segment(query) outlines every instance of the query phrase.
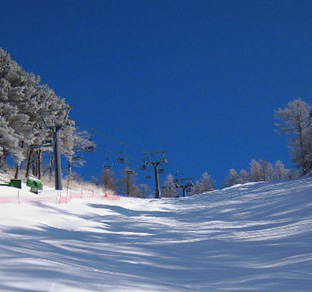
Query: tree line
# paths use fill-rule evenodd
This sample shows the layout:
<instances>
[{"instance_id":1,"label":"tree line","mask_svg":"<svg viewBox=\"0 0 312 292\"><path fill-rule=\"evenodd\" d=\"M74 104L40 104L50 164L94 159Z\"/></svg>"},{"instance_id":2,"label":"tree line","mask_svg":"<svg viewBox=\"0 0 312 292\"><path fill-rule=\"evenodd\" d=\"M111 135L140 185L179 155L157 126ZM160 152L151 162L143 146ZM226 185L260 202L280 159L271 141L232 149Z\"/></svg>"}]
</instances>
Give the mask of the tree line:
<instances>
[{"instance_id":1,"label":"tree line","mask_svg":"<svg viewBox=\"0 0 312 292\"><path fill-rule=\"evenodd\" d=\"M277 121L275 124L275 131L280 134L286 134L289 138L289 146L291 158L295 168L290 170L286 169L283 163L279 160L273 165L269 162L261 159L258 161L254 158L249 165L249 171L241 170L239 174L234 168L230 170L224 182L224 186L227 187L237 184L249 182L267 181L276 180L295 179L312 173L312 109L311 105L299 98L289 102L286 108L276 110L274 114Z\"/></svg>"},{"instance_id":2,"label":"tree line","mask_svg":"<svg viewBox=\"0 0 312 292\"><path fill-rule=\"evenodd\" d=\"M12 158L16 165L15 178L19 178L19 171L22 163L25 162L25 176L33 175L40 178L43 172L48 171L51 177L53 166L52 131L47 129L47 125L58 125L65 121L66 109L70 108L65 99L61 98L46 84L42 84L39 76L25 71L14 61L6 51L0 48L0 170L7 166L8 157ZM266 160L252 159L247 170L242 170L238 173L235 169L231 169L224 181L223 186L228 187L238 183L291 179L312 173L312 106L298 98L293 101L289 102L286 108L275 110L276 125L276 132L289 135L289 147L292 160L296 169L288 170L280 160L276 161L274 165ZM95 144L91 138L91 134L85 131L79 131L75 121L67 118L66 124L60 133L61 151L68 161L68 178L71 179L73 165L83 165L84 163L79 153L95 148ZM103 173L97 183L102 185L104 189L111 189L130 196L144 196L152 192L146 184L137 185L136 180L137 175L133 169L125 168L121 174L121 178L117 180L111 170L103 169ZM189 193L191 195L214 190L215 182L208 172L204 172L201 178L194 182L194 186ZM173 175L169 174L165 180L162 192L164 197L177 197L180 191L176 188ZM47 170L42 168L44 157L49 161Z\"/></svg>"}]
</instances>

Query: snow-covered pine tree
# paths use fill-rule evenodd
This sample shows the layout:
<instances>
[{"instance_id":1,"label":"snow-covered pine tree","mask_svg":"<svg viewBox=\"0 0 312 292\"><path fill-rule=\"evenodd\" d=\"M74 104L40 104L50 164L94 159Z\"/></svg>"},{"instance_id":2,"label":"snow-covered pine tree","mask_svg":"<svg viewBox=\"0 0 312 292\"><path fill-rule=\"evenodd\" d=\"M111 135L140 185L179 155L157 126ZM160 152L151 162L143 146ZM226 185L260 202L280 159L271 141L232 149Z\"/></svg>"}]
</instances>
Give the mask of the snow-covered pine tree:
<instances>
[{"instance_id":1,"label":"snow-covered pine tree","mask_svg":"<svg viewBox=\"0 0 312 292\"><path fill-rule=\"evenodd\" d=\"M249 182L249 174L246 170L242 169L240 172L240 183L244 184L248 182Z\"/></svg>"},{"instance_id":2,"label":"snow-covered pine tree","mask_svg":"<svg viewBox=\"0 0 312 292\"><path fill-rule=\"evenodd\" d=\"M289 134L293 137L290 142L291 156L297 167L301 168L302 174L308 173L312 168L312 153L311 120L311 106L300 98L298 98L288 104L287 108L283 109L278 109L275 113L275 118L281 121L275 124L277 128L276 131L283 134Z\"/></svg>"},{"instance_id":3,"label":"snow-covered pine tree","mask_svg":"<svg viewBox=\"0 0 312 292\"><path fill-rule=\"evenodd\" d=\"M240 177L236 170L234 169L230 169L230 170L227 176L224 181L223 185L225 186L223 187L230 187L236 184L239 184L240 182Z\"/></svg>"},{"instance_id":4,"label":"snow-covered pine tree","mask_svg":"<svg viewBox=\"0 0 312 292\"><path fill-rule=\"evenodd\" d=\"M146 197L151 194L153 193L153 192L150 187L146 184L141 184L139 185L140 195L142 197Z\"/></svg>"},{"instance_id":5,"label":"snow-covered pine tree","mask_svg":"<svg viewBox=\"0 0 312 292\"><path fill-rule=\"evenodd\" d=\"M105 192L110 190L112 191L116 191L117 187L114 175L114 173L112 170L105 168L103 168L101 177L100 178L100 184Z\"/></svg>"},{"instance_id":6,"label":"snow-covered pine tree","mask_svg":"<svg viewBox=\"0 0 312 292\"><path fill-rule=\"evenodd\" d=\"M118 183L119 188L118 188L120 193L130 197L141 197L141 194L139 188L136 183L137 174L134 170L129 167L124 168L121 173L121 178Z\"/></svg>"},{"instance_id":7,"label":"snow-covered pine tree","mask_svg":"<svg viewBox=\"0 0 312 292\"><path fill-rule=\"evenodd\" d=\"M252 160L249 165L249 168L250 180L256 182L261 181L263 178L262 171L262 167L260 163L255 159L252 159Z\"/></svg>"},{"instance_id":8,"label":"snow-covered pine tree","mask_svg":"<svg viewBox=\"0 0 312 292\"><path fill-rule=\"evenodd\" d=\"M174 176L172 174L168 174L168 175L164 183L163 191L162 196L165 197L178 197L180 192L175 186L174 180Z\"/></svg>"},{"instance_id":9,"label":"snow-covered pine tree","mask_svg":"<svg viewBox=\"0 0 312 292\"><path fill-rule=\"evenodd\" d=\"M34 146L41 145L46 138L51 138L51 131L47 131L44 126L40 112L45 111L45 117L47 124L54 125L63 120L65 111L49 111L67 107L65 100L56 96L53 90L46 85L40 85L40 78L31 73L27 73L13 60L7 52L0 48L0 109L1 119L0 152L0 162L4 165L7 154L16 160L18 170L20 163L27 158L27 169L26 174L28 174L31 164L34 164L35 158L42 156L42 149L37 150L33 150ZM36 164L40 167L41 162ZM35 172L40 173L40 169Z\"/></svg>"},{"instance_id":10,"label":"snow-covered pine tree","mask_svg":"<svg viewBox=\"0 0 312 292\"><path fill-rule=\"evenodd\" d=\"M285 166L282 161L278 160L277 160L274 165L274 179L277 180L283 180L288 178L288 174L289 172L285 167Z\"/></svg>"},{"instance_id":11,"label":"snow-covered pine tree","mask_svg":"<svg viewBox=\"0 0 312 292\"><path fill-rule=\"evenodd\" d=\"M211 177L209 173L208 172L204 172L199 180L196 181L195 186L192 192L194 194L198 194L203 193L214 190L214 187L215 181L211 179Z\"/></svg>"},{"instance_id":12,"label":"snow-covered pine tree","mask_svg":"<svg viewBox=\"0 0 312 292\"><path fill-rule=\"evenodd\" d=\"M265 160L260 159L260 163L262 172L262 176L261 180L266 181L271 181L273 178L273 173L274 173L272 164L269 162Z\"/></svg>"}]
</instances>

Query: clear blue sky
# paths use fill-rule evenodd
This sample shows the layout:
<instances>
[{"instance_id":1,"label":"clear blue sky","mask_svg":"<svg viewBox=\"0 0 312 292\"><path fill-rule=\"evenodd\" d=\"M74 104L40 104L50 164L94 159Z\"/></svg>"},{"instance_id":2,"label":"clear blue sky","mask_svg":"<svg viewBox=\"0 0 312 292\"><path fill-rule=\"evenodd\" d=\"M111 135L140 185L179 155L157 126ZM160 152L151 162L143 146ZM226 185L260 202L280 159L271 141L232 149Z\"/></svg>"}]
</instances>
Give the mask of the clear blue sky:
<instances>
[{"instance_id":1,"label":"clear blue sky","mask_svg":"<svg viewBox=\"0 0 312 292\"><path fill-rule=\"evenodd\" d=\"M252 158L268 160L274 162L280 158L287 166L291 167L286 138L274 132L274 110L280 107L286 107L287 103L299 96L310 103L312 90L312 58L312 1L210 1L162 0L154 1L142 0L80 1L22 1L1 1L0 18L0 44L26 71L35 73L73 107L71 114L81 129L93 128L97 131L131 145L127 150L133 165L137 165L142 156L142 150L151 151L166 150L168 159L167 172L174 173L177 168L183 176L198 178L206 170L220 185L231 167L239 170L247 167ZM87 165L78 171L87 179L100 174L106 148L117 153L122 146L97 134L94 138L99 145L96 153L87 155Z\"/></svg>"}]
</instances>

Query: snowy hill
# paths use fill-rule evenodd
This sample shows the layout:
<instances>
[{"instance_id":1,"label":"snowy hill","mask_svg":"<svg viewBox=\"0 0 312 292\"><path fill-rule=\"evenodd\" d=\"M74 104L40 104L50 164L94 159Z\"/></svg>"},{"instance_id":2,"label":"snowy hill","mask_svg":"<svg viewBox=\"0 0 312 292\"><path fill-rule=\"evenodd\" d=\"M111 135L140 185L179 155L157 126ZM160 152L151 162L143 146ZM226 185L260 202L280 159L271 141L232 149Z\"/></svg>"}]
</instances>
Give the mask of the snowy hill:
<instances>
[{"instance_id":1,"label":"snowy hill","mask_svg":"<svg viewBox=\"0 0 312 292\"><path fill-rule=\"evenodd\" d=\"M59 204L62 200L46 201L42 199L53 195L53 191L45 191L39 196L27 193L18 194L20 201L2 201L0 208L0 291L68 291L72 292L91 291L156 291L312 291L312 178L285 182L248 184L182 199L144 199L101 197L88 196L69 200L67 204ZM0 197L16 197L17 189L0 187ZM24 200L31 195L33 200Z\"/></svg>"}]
</instances>

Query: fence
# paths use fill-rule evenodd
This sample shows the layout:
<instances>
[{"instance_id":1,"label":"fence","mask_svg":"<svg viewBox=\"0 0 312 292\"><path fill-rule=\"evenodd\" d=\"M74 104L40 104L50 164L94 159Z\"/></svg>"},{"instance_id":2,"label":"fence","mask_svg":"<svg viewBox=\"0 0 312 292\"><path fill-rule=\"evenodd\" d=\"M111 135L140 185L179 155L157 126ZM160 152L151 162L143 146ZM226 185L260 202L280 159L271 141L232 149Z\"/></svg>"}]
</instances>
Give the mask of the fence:
<instances>
[{"instance_id":1,"label":"fence","mask_svg":"<svg viewBox=\"0 0 312 292\"><path fill-rule=\"evenodd\" d=\"M120 196L110 194L106 193L100 194L88 191L86 192L80 191L82 192L73 192L69 190L63 192L61 191L57 191L56 194L49 196L45 195L43 196L39 194L35 197L27 197L27 194L20 194L20 190L17 189L17 194L9 196L4 195L0 195L0 204L6 204L10 203L13 204L36 203L46 203L65 204L69 203L72 199L87 199L110 200L114 200L112 201L120 200Z\"/></svg>"}]
</instances>

